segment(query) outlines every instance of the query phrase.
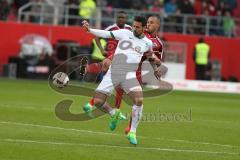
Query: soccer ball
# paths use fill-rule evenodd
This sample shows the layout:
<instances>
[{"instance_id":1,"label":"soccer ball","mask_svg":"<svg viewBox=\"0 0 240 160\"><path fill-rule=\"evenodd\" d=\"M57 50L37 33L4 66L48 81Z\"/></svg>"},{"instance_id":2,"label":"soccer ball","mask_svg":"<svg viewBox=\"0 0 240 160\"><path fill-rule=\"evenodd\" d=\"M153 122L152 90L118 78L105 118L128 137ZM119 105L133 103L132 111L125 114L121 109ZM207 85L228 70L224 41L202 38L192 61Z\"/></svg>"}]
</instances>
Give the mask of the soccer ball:
<instances>
[{"instance_id":1,"label":"soccer ball","mask_svg":"<svg viewBox=\"0 0 240 160\"><path fill-rule=\"evenodd\" d=\"M63 72L59 72L55 74L54 73L53 80L53 85L59 88L61 88L66 87L69 81L69 78L67 74Z\"/></svg>"}]
</instances>

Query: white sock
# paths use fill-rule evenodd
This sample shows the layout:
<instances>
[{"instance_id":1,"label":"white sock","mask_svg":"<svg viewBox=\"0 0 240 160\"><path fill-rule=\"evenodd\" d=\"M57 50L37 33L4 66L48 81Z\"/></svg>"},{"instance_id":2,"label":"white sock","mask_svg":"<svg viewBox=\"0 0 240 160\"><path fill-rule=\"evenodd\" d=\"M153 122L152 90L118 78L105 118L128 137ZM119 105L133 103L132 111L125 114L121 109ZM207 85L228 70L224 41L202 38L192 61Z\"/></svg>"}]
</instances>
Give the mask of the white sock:
<instances>
[{"instance_id":1,"label":"white sock","mask_svg":"<svg viewBox=\"0 0 240 160\"><path fill-rule=\"evenodd\" d=\"M132 132L136 133L136 130L140 121L142 114L143 109L143 105L141 106L139 106L133 105L132 110L132 116L131 127L130 132Z\"/></svg>"},{"instance_id":2,"label":"white sock","mask_svg":"<svg viewBox=\"0 0 240 160\"><path fill-rule=\"evenodd\" d=\"M109 111L110 116L113 116L115 114L116 110L117 109L111 109L113 110Z\"/></svg>"},{"instance_id":3,"label":"white sock","mask_svg":"<svg viewBox=\"0 0 240 160\"><path fill-rule=\"evenodd\" d=\"M116 110L117 109L114 109L110 106L108 106L110 105L105 102L101 107L102 108L104 112L109 113L110 116L113 116L115 114Z\"/></svg>"}]
</instances>

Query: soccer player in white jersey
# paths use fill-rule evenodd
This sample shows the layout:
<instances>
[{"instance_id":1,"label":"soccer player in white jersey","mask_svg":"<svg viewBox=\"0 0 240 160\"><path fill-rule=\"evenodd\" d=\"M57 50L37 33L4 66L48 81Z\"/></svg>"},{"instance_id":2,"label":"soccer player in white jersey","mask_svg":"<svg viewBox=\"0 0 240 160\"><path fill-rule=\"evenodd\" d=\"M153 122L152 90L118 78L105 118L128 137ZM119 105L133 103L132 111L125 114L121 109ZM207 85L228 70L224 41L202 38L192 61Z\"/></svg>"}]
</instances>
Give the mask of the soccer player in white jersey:
<instances>
[{"instance_id":1,"label":"soccer player in white jersey","mask_svg":"<svg viewBox=\"0 0 240 160\"><path fill-rule=\"evenodd\" d=\"M132 25L133 31L122 29L114 31L107 31L95 29L91 29L87 21L83 21L83 28L87 31L98 37L107 38L114 38L120 41L119 42L117 48L110 67L103 79L97 88L94 97L94 105L99 108L111 114L115 117L116 121L119 117L120 110L112 108L106 101L107 98L112 92L116 87L120 85L121 87L130 98L133 102L132 113L131 129L127 136L130 143L136 145L137 143L136 134L136 130L142 115L143 107L143 95L141 86L138 81L136 77L136 71L143 55L145 55L153 62L157 64L161 63L159 59L155 57L152 51L152 41L146 37L145 38L144 32L146 24L146 18L139 16L135 17Z\"/></svg>"}]
</instances>

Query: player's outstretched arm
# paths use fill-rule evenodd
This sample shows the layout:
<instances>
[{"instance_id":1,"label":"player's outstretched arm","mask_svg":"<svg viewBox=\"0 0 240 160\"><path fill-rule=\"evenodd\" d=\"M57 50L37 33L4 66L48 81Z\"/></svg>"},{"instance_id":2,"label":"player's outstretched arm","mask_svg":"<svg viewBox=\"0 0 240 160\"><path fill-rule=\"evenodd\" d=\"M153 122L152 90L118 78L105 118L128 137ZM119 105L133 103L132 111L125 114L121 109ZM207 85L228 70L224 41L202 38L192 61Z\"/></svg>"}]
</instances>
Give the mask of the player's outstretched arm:
<instances>
[{"instance_id":1,"label":"player's outstretched arm","mask_svg":"<svg viewBox=\"0 0 240 160\"><path fill-rule=\"evenodd\" d=\"M147 53L147 57L154 71L154 74L156 78L160 80L161 77L165 74L166 74L167 70L168 70L167 67L161 64L161 60L153 53L149 53L148 55Z\"/></svg>"},{"instance_id":2,"label":"player's outstretched arm","mask_svg":"<svg viewBox=\"0 0 240 160\"><path fill-rule=\"evenodd\" d=\"M89 32L98 37L105 38L112 38L111 33L110 31L101 30L97 29L94 29L90 28L90 26L88 22L84 20L82 23L82 25L83 29L87 31L88 32Z\"/></svg>"}]
</instances>

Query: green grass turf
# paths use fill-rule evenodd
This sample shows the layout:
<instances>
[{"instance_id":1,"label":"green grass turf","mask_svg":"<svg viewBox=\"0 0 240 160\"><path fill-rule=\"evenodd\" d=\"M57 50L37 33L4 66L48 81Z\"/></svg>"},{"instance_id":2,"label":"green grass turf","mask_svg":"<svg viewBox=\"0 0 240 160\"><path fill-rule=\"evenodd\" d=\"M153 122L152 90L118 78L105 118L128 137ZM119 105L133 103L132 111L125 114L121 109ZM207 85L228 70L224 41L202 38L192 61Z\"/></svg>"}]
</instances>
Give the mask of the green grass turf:
<instances>
[{"instance_id":1,"label":"green grass turf","mask_svg":"<svg viewBox=\"0 0 240 160\"><path fill-rule=\"evenodd\" d=\"M57 118L54 111L56 103L64 99L70 99L74 100L71 110L74 113L82 112L82 105L88 101L89 97L75 96L68 96L57 93L48 87L47 81L21 80L14 80L0 79L0 159L3 160L72 160L102 159L106 160L115 159L128 159L135 160L139 159L160 160L184 160L189 159L204 160L209 159L213 160L226 159L239 160L240 128L240 95L234 94L207 93L174 91L166 95L144 100L144 110L145 118L151 113L155 113L159 111L167 116L185 114L189 117L189 109L192 112L191 119L178 121L164 118L153 121L155 119L149 119L141 122L137 133L139 144L135 147L130 145L124 134L124 129L128 122L121 122L115 132L111 132L108 128L109 117L108 115L89 121L63 121ZM129 114L131 107L123 103L122 106L122 111Z\"/></svg>"}]
</instances>

